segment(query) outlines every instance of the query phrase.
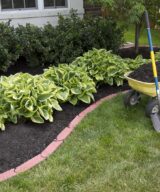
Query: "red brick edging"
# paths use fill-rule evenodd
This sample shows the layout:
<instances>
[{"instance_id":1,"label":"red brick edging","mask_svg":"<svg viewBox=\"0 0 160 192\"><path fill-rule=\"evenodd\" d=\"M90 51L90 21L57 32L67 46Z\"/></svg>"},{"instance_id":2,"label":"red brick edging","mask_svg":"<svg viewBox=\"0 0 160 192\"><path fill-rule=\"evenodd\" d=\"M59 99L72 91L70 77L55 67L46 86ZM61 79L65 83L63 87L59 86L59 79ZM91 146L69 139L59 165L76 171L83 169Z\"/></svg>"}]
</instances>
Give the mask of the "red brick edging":
<instances>
[{"instance_id":1,"label":"red brick edging","mask_svg":"<svg viewBox=\"0 0 160 192\"><path fill-rule=\"evenodd\" d=\"M69 123L68 127L64 128L62 131L52 143L50 144L38 155L29 160L17 167L0 174L0 182L4 181L18 174L26 171L30 169L36 165L43 161L47 158L53 153L57 150L64 141L72 132L75 128L87 114L91 112L95 109L103 102L106 100L108 100L116 96L118 94L114 94L107 96L92 104L83 111L78 115Z\"/></svg>"}]
</instances>

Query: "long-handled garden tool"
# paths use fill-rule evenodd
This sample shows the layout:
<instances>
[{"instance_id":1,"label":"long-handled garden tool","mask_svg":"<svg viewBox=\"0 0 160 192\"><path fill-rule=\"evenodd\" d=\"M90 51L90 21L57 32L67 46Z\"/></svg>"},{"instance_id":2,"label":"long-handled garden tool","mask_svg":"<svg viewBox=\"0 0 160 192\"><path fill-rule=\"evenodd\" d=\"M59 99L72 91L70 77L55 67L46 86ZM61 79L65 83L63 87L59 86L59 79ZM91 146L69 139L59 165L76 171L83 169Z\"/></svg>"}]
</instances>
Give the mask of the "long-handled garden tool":
<instances>
[{"instance_id":1,"label":"long-handled garden tool","mask_svg":"<svg viewBox=\"0 0 160 192\"><path fill-rule=\"evenodd\" d=\"M151 113L151 119L154 127L156 131L160 132L160 117L158 111L159 113L160 105L160 93L158 80L157 69L155 58L154 50L153 49L152 38L151 34L150 25L149 18L147 10L145 12L146 25L147 25L148 40L150 48L150 55L152 63L153 74L154 78L156 91L158 103L157 108L158 108L156 113Z\"/></svg>"},{"instance_id":2,"label":"long-handled garden tool","mask_svg":"<svg viewBox=\"0 0 160 192\"><path fill-rule=\"evenodd\" d=\"M160 94L158 78L157 72L157 68L155 58L152 41L150 26L148 13L149 12L145 11L145 18L147 26L148 40L150 48L150 53L152 64L153 73L154 79L154 83L148 83L136 80L129 77L129 74L125 74L125 78L127 79L129 84L132 89L132 90L127 93L124 99L124 103L127 107L128 106L134 105L138 103L140 99L140 93L142 93L144 94L152 97L152 100L147 104L146 109L146 115L151 118L153 125L154 129L158 132L160 132L160 114L159 116L160 108Z\"/></svg>"}]
</instances>

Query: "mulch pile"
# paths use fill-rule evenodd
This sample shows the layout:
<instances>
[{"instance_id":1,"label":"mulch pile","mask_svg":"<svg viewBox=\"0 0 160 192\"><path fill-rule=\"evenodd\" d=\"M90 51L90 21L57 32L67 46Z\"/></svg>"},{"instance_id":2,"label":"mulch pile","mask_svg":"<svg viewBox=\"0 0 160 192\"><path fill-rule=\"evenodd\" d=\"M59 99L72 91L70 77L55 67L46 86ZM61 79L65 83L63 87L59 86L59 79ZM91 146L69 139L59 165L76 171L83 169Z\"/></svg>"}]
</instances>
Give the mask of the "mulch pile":
<instances>
[{"instance_id":1,"label":"mulch pile","mask_svg":"<svg viewBox=\"0 0 160 192\"><path fill-rule=\"evenodd\" d=\"M149 64L145 64L141 66L129 75L129 77L131 77L132 78L143 82L152 83L154 82L153 72L152 68L152 64L150 62ZM156 62L158 74L158 78L160 81L160 62Z\"/></svg>"}]
</instances>

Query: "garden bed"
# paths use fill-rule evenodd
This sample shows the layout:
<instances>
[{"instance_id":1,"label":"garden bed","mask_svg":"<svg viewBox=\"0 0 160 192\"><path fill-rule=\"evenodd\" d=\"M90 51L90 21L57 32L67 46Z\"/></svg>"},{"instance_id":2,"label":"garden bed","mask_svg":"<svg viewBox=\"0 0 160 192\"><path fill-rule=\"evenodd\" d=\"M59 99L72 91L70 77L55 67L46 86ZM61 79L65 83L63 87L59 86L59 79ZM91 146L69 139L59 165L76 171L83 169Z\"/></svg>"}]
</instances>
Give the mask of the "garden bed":
<instances>
[{"instance_id":1,"label":"garden bed","mask_svg":"<svg viewBox=\"0 0 160 192\"><path fill-rule=\"evenodd\" d=\"M140 54L141 55L145 58L149 59L150 57L150 51L148 46L141 46L140 45L138 54L135 53L135 49L134 46L130 46L132 47L126 47L128 48L123 47L119 49L119 55L123 58L134 58L138 55ZM160 50L160 48L158 47L154 47L154 51L156 52Z\"/></svg>"},{"instance_id":2,"label":"garden bed","mask_svg":"<svg viewBox=\"0 0 160 192\"><path fill-rule=\"evenodd\" d=\"M76 107L68 103L62 104L63 111L54 113L54 123L45 122L44 124L36 124L29 121L21 122L16 125L9 123L6 126L5 132L0 132L0 155L1 153L0 160L0 173L1 173L10 169L16 167L35 156L44 150L71 121L77 115L89 105L83 103L79 103ZM0 75L7 75L14 74L18 72L27 72L33 75L43 73L43 67L30 68L28 67L24 58L20 58L16 63L16 65L11 66L6 73L0 73ZM128 85L120 86L121 87L105 85L101 86L97 89L97 93L95 95L95 102L101 98L114 93L128 89ZM132 56L129 53L128 57L134 57L134 52Z\"/></svg>"},{"instance_id":3,"label":"garden bed","mask_svg":"<svg viewBox=\"0 0 160 192\"><path fill-rule=\"evenodd\" d=\"M47 122L41 125L33 123L29 121L24 123L22 122L16 125L10 124L6 124L6 131L0 133L0 173L15 167L21 164L30 159L38 154L50 144L65 127L69 124L72 119L88 106L87 104L80 103L76 106L67 103L63 105L62 104L63 112L55 112L54 117L54 123L49 123ZM95 95L95 99L96 101L103 97L111 94L117 92L122 91L128 89L127 84L122 87L113 87L105 85L99 87L97 92Z\"/></svg>"}]
</instances>

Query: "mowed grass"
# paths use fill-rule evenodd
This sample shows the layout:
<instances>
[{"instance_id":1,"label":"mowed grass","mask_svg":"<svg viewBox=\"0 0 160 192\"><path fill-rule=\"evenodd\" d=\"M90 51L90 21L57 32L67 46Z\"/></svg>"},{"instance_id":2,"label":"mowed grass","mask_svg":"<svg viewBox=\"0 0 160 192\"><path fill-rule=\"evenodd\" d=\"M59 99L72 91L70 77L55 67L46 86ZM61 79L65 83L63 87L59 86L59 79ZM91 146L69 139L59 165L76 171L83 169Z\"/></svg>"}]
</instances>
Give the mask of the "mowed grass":
<instances>
[{"instance_id":1,"label":"mowed grass","mask_svg":"<svg viewBox=\"0 0 160 192\"><path fill-rule=\"evenodd\" d=\"M146 118L144 112L144 108L146 103L146 99L143 99L139 105L131 108L126 109L123 105L123 96L119 94L119 96L109 101L104 102L101 106L91 113L81 122L73 133L58 150L58 151L47 160L35 168L10 180L0 184L0 192L82 192L160 192L160 135L153 130L150 119Z\"/></svg>"},{"instance_id":2,"label":"mowed grass","mask_svg":"<svg viewBox=\"0 0 160 192\"><path fill-rule=\"evenodd\" d=\"M125 31L124 36L125 42L130 42L134 43L135 39L134 41L135 37L135 29L134 25L130 25L132 26L129 26L128 30L126 30L126 33ZM153 45L158 46L160 46L160 30L155 29L151 29L152 38L153 42ZM148 45L148 42L147 31L145 27L144 26L141 30L140 37L140 45Z\"/></svg>"}]
</instances>

